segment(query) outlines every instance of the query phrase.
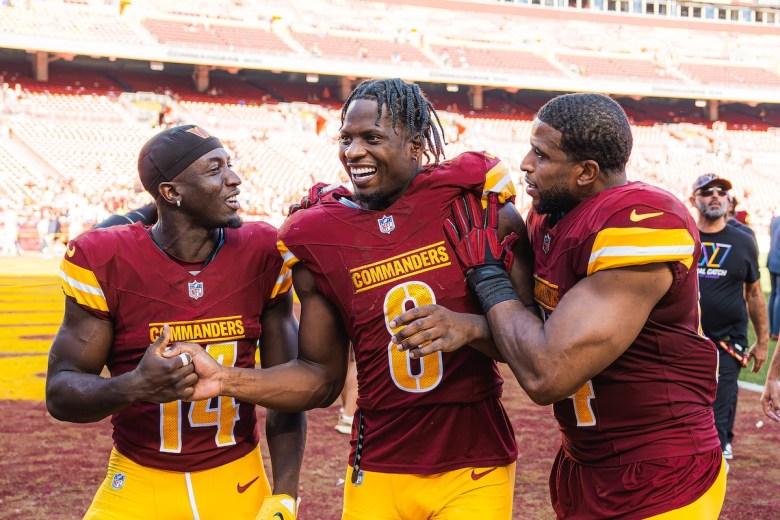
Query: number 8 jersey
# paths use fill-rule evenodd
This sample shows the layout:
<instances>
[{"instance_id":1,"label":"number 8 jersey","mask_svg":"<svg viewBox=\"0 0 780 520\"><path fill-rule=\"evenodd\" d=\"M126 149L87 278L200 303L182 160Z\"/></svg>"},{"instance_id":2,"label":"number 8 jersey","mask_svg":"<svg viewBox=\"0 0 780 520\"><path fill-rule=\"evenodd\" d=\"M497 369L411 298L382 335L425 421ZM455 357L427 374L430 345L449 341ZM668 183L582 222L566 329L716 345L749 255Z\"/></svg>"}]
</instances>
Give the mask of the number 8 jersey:
<instances>
[{"instance_id":1,"label":"number 8 jersey","mask_svg":"<svg viewBox=\"0 0 780 520\"><path fill-rule=\"evenodd\" d=\"M291 215L280 229L280 249L289 268L300 262L312 272L321 293L337 306L353 346L358 370L359 403L365 426L365 440L362 450L362 467L367 470L394 473L430 474L466 467L505 465L515 461L517 452L513 432L499 399L503 382L494 361L468 346L451 353L438 353L413 361L406 352L397 351L391 341L390 322L408 308L436 303L457 312L479 313L472 300L462 272L443 231L443 220L449 215L451 203L466 190L478 192L497 191L502 201L511 200L515 191L505 164L488 154L469 152L435 166L429 166L416 176L401 198L383 212L363 209L347 197L329 193L316 205ZM350 461L354 460L355 438Z\"/></svg>"},{"instance_id":2,"label":"number 8 jersey","mask_svg":"<svg viewBox=\"0 0 780 520\"><path fill-rule=\"evenodd\" d=\"M113 341L106 364L113 377L135 369L149 345L160 335L163 324L170 324L171 342L186 341L200 344L223 365L253 368L261 329L260 318L265 308L290 289L291 277L276 248L276 230L268 224L247 223L238 229L225 229L223 245L211 262L195 274L168 257L153 241L145 228L137 224L87 231L69 243L60 270L61 283L66 296L99 318L112 321ZM212 468L236 460L251 451L258 443L254 405L225 396L192 403L178 401L162 404L139 402L115 413L111 418L114 428L113 437L117 450L135 462L145 466L175 471L194 471Z\"/></svg>"}]
</instances>

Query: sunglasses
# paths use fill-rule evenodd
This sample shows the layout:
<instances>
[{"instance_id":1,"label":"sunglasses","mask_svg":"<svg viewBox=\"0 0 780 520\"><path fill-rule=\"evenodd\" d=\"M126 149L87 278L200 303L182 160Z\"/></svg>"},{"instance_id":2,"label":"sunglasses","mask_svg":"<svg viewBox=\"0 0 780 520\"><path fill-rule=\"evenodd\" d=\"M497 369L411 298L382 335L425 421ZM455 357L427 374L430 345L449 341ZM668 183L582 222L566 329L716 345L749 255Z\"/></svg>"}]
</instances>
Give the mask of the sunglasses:
<instances>
[{"instance_id":1,"label":"sunglasses","mask_svg":"<svg viewBox=\"0 0 780 520\"><path fill-rule=\"evenodd\" d=\"M719 187L713 187L705 189L699 190L699 196L710 197L714 195L725 196L728 190L724 190L723 188Z\"/></svg>"}]
</instances>

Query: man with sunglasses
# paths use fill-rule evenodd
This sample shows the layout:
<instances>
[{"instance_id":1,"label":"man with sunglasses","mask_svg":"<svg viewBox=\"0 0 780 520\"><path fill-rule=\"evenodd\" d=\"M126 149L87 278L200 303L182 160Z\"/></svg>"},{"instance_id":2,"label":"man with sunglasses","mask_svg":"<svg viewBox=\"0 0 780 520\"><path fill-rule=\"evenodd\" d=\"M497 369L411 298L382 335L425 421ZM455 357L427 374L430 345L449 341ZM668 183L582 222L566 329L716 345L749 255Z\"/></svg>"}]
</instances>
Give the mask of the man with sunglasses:
<instances>
[{"instance_id":1,"label":"man with sunglasses","mask_svg":"<svg viewBox=\"0 0 780 520\"><path fill-rule=\"evenodd\" d=\"M732 188L731 182L714 174L705 174L697 178L693 185L691 203L698 211L697 227L700 233L702 254L698 269L702 325L703 332L719 347L719 374L717 394L713 405L716 427L724 456L727 460L732 458L733 427L736 411L738 391L737 382L740 370L753 360L753 372L758 372L767 358L769 336L767 306L760 286L757 245L750 235L726 223L728 204L728 193ZM747 329L748 317L753 324L757 341L748 349Z\"/></svg>"}]
</instances>

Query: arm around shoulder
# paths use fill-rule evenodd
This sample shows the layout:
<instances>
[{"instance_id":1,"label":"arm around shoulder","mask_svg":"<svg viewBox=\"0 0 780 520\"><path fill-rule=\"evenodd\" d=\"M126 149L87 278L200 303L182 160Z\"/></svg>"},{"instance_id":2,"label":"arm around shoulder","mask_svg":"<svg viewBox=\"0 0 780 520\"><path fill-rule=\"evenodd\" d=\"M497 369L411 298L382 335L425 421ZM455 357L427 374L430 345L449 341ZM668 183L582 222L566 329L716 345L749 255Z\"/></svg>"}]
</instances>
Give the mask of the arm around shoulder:
<instances>
[{"instance_id":1,"label":"arm around shoulder","mask_svg":"<svg viewBox=\"0 0 780 520\"><path fill-rule=\"evenodd\" d=\"M512 284L522 303L527 307L535 307L533 296L533 252L530 246L526 224L514 205L507 202L499 212L499 221L498 234L500 239L504 239L513 232L518 237L513 246L514 259L509 272Z\"/></svg>"},{"instance_id":2,"label":"arm around shoulder","mask_svg":"<svg viewBox=\"0 0 780 520\"><path fill-rule=\"evenodd\" d=\"M488 312L488 319L495 342L521 385L537 404L549 404L570 396L587 381L602 371L628 348L640 332L655 305L671 286L673 274L666 264L646 265L600 271L580 281L564 295L557 307L544 322L517 301L506 301L495 306ZM628 308L633 309L629 314L624 311Z\"/></svg>"}]
</instances>

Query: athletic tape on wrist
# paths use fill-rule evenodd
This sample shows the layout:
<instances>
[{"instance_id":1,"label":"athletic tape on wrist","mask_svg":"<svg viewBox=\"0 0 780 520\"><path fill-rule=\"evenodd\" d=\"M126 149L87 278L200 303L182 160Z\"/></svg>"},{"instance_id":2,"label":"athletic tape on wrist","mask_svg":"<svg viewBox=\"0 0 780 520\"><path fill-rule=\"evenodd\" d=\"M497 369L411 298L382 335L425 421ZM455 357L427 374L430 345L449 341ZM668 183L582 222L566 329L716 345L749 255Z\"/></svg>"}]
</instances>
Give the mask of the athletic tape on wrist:
<instances>
[{"instance_id":1,"label":"athletic tape on wrist","mask_svg":"<svg viewBox=\"0 0 780 520\"><path fill-rule=\"evenodd\" d=\"M483 267L472 269L467 274L467 278L470 286L480 302L484 314L487 314L490 309L497 304L508 300L520 301L512 285L507 272L500 268L493 266L483 266Z\"/></svg>"}]
</instances>

